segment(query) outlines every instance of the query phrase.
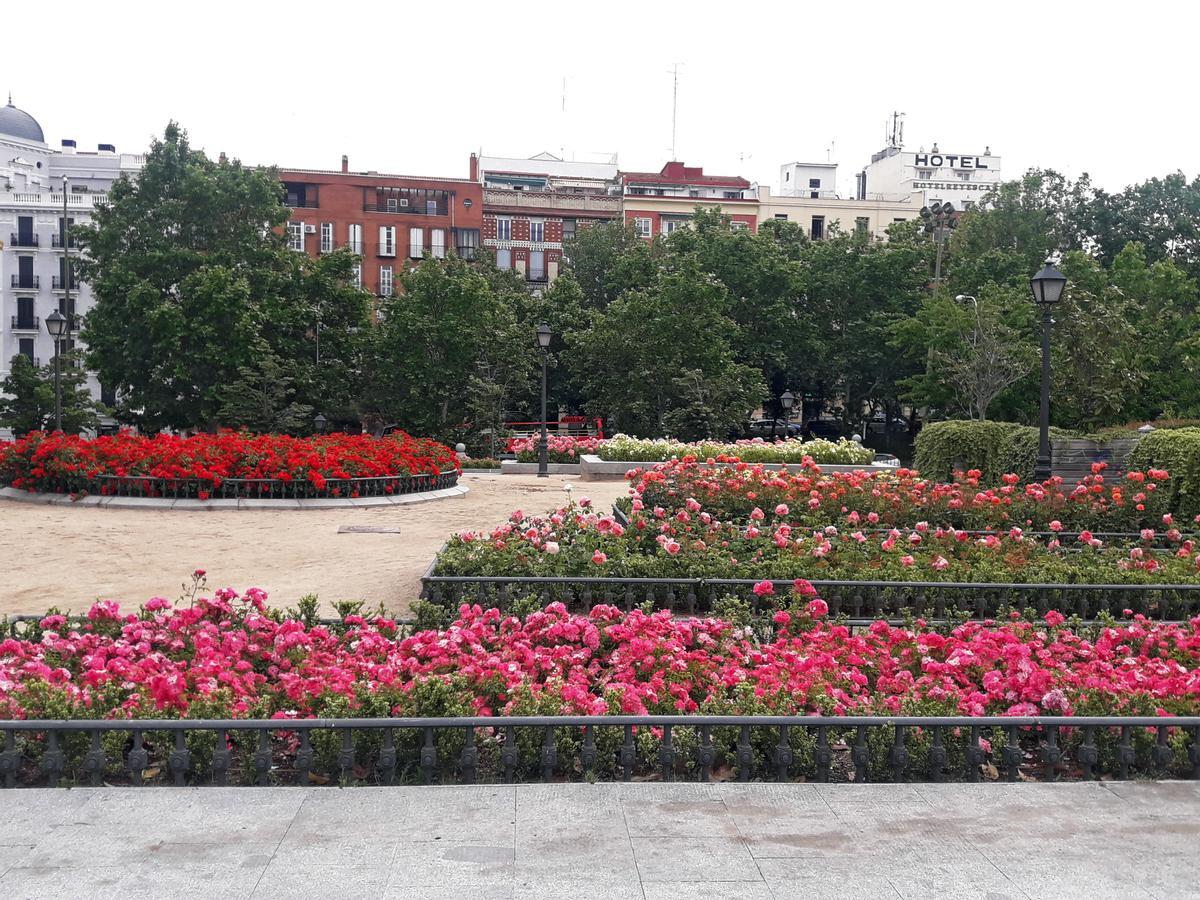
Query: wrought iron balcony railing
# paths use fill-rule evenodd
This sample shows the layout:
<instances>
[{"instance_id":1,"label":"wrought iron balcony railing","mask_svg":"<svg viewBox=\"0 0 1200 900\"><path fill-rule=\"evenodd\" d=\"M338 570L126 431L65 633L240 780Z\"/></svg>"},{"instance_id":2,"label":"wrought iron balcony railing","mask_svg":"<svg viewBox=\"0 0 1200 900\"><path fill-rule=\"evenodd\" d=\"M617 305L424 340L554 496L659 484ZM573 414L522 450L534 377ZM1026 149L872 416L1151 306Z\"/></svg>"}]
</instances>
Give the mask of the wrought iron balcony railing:
<instances>
[{"instance_id":1,"label":"wrought iron balcony railing","mask_svg":"<svg viewBox=\"0 0 1200 900\"><path fill-rule=\"evenodd\" d=\"M11 233L10 246L20 248L37 248L39 245L39 236L35 234L29 234Z\"/></svg>"}]
</instances>

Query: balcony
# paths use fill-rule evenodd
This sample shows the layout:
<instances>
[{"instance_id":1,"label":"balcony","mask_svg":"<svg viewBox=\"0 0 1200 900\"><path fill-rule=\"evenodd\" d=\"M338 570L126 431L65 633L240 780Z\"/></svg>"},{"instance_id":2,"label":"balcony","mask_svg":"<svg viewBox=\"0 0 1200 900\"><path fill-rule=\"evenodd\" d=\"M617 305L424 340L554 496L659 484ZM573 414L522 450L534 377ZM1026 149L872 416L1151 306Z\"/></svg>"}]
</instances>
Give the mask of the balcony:
<instances>
[{"instance_id":1,"label":"balcony","mask_svg":"<svg viewBox=\"0 0 1200 900\"><path fill-rule=\"evenodd\" d=\"M16 248L37 248L39 244L38 234L27 234L11 233L10 246Z\"/></svg>"},{"instance_id":2,"label":"balcony","mask_svg":"<svg viewBox=\"0 0 1200 900\"><path fill-rule=\"evenodd\" d=\"M40 318L36 316L23 316L15 315L11 317L11 330L16 331L39 331L40 327Z\"/></svg>"},{"instance_id":3,"label":"balcony","mask_svg":"<svg viewBox=\"0 0 1200 900\"><path fill-rule=\"evenodd\" d=\"M399 206L390 207L385 204L364 203L363 212L371 212L401 215L430 216L448 216L448 208L443 205L432 208L421 205Z\"/></svg>"},{"instance_id":4,"label":"balcony","mask_svg":"<svg viewBox=\"0 0 1200 900\"><path fill-rule=\"evenodd\" d=\"M29 275L13 274L11 277L11 288L30 290L37 290L40 286L40 278L36 275Z\"/></svg>"},{"instance_id":5,"label":"balcony","mask_svg":"<svg viewBox=\"0 0 1200 900\"><path fill-rule=\"evenodd\" d=\"M62 236L56 231L51 238L51 247L57 249L62 249ZM69 249L78 249L80 245L79 241L74 236L68 236L67 245Z\"/></svg>"},{"instance_id":6,"label":"balcony","mask_svg":"<svg viewBox=\"0 0 1200 900\"><path fill-rule=\"evenodd\" d=\"M0 207L40 208L50 212L63 210L64 205L63 193L36 192L0 192ZM67 195L66 202L67 209L77 209L90 210L98 206L107 205L109 195L105 192L93 192L91 193L71 193Z\"/></svg>"},{"instance_id":7,"label":"balcony","mask_svg":"<svg viewBox=\"0 0 1200 900\"><path fill-rule=\"evenodd\" d=\"M79 282L77 278L72 277L64 280L63 276L57 275L52 277L52 290L57 291L78 290L79 286Z\"/></svg>"},{"instance_id":8,"label":"balcony","mask_svg":"<svg viewBox=\"0 0 1200 900\"><path fill-rule=\"evenodd\" d=\"M589 213L599 217L619 217L621 208L621 197L600 194L574 194L551 191L517 191L493 189L484 189L485 210L499 207L517 209L561 210L579 213Z\"/></svg>"}]
</instances>

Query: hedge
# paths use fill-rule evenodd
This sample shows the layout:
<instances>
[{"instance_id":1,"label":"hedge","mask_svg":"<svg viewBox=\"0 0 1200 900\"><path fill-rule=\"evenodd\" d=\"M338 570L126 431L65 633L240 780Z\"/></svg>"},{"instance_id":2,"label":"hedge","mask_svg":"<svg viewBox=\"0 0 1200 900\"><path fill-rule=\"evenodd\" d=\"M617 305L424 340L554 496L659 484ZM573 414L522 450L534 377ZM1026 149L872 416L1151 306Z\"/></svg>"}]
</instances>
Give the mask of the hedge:
<instances>
[{"instance_id":1,"label":"hedge","mask_svg":"<svg viewBox=\"0 0 1200 900\"><path fill-rule=\"evenodd\" d=\"M1129 469L1145 470L1151 468L1166 469L1170 474L1171 510L1181 516L1190 519L1200 513L1200 426L1174 429L1160 429L1145 435L1131 453L1129 459Z\"/></svg>"},{"instance_id":2,"label":"hedge","mask_svg":"<svg viewBox=\"0 0 1200 900\"><path fill-rule=\"evenodd\" d=\"M915 441L914 465L925 477L936 480L949 480L955 471L981 470L983 483L997 484L1006 473L1016 473L1025 481L1033 481L1039 442L1039 431L1037 427L987 420L949 420L926 425L918 434ZM1051 440L1071 437L1070 433L1052 427Z\"/></svg>"}]
</instances>

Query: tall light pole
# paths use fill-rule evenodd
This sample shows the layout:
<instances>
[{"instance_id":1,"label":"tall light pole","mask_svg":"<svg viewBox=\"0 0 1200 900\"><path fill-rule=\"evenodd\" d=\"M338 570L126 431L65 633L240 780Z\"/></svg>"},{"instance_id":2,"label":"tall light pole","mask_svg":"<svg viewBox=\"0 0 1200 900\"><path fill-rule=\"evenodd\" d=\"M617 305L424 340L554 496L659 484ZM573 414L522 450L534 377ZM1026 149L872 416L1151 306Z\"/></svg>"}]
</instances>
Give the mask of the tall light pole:
<instances>
[{"instance_id":1,"label":"tall light pole","mask_svg":"<svg viewBox=\"0 0 1200 900\"><path fill-rule=\"evenodd\" d=\"M934 202L932 206L921 208L920 215L925 223L925 232L935 235L936 247L934 282L935 289L940 284L945 232L947 228L953 228L955 211L954 205L950 201L943 202Z\"/></svg>"},{"instance_id":2,"label":"tall light pole","mask_svg":"<svg viewBox=\"0 0 1200 900\"><path fill-rule=\"evenodd\" d=\"M790 424L790 412L794 402L794 395L789 391L784 392L780 397L780 401L785 417L785 440L791 439Z\"/></svg>"},{"instance_id":3,"label":"tall light pole","mask_svg":"<svg viewBox=\"0 0 1200 900\"><path fill-rule=\"evenodd\" d=\"M542 372L541 387L541 437L539 449L538 477L548 477L548 442L547 419L547 372L548 350L552 335L549 324L543 323L538 326L536 331L537 341L541 351Z\"/></svg>"},{"instance_id":4,"label":"tall light pole","mask_svg":"<svg viewBox=\"0 0 1200 900\"><path fill-rule=\"evenodd\" d=\"M1068 279L1048 260L1043 269L1031 278L1030 284L1034 299L1042 311L1042 355L1039 450L1035 470L1035 479L1041 483L1051 477L1052 458L1049 436L1050 341L1052 321L1052 309L1059 301Z\"/></svg>"},{"instance_id":5,"label":"tall light pole","mask_svg":"<svg viewBox=\"0 0 1200 900\"><path fill-rule=\"evenodd\" d=\"M74 316L71 306L71 276L68 231L68 207L69 185L68 179L65 174L62 178L63 202L63 214L60 231L63 250L64 270L63 274L64 296L64 308L63 312L66 317L66 325L64 347L69 348Z\"/></svg>"},{"instance_id":6,"label":"tall light pole","mask_svg":"<svg viewBox=\"0 0 1200 900\"><path fill-rule=\"evenodd\" d=\"M55 402L55 431L62 431L61 373L60 342L68 327L66 318L57 308L47 316L45 322L47 331L54 341L54 380Z\"/></svg>"}]
</instances>

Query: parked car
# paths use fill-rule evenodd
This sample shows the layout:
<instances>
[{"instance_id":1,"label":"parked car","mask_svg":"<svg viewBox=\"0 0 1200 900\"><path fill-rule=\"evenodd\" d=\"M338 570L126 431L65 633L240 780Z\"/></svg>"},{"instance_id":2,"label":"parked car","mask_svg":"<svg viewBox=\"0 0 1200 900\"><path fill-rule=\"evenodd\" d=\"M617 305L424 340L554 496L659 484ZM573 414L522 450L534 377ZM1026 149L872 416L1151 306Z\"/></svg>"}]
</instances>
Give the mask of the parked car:
<instances>
[{"instance_id":1,"label":"parked car","mask_svg":"<svg viewBox=\"0 0 1200 900\"><path fill-rule=\"evenodd\" d=\"M803 429L800 423L794 422L788 423L781 419L762 418L751 421L747 427L748 434L753 437L771 438L772 434L777 437L782 438L787 436L798 437L802 435ZM774 423L774 431L771 429Z\"/></svg>"},{"instance_id":2,"label":"parked car","mask_svg":"<svg viewBox=\"0 0 1200 900\"><path fill-rule=\"evenodd\" d=\"M908 420L901 417L892 416L889 424L887 415L881 410L877 410L866 425L871 433L883 433L887 430L894 434L900 434L907 433L909 426Z\"/></svg>"},{"instance_id":3,"label":"parked car","mask_svg":"<svg viewBox=\"0 0 1200 900\"><path fill-rule=\"evenodd\" d=\"M809 438L819 438L829 440L835 440L850 435L850 429L840 420L832 419L812 419L804 424L803 431L804 435Z\"/></svg>"}]
</instances>

